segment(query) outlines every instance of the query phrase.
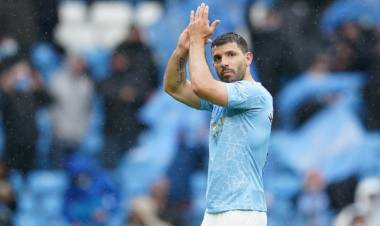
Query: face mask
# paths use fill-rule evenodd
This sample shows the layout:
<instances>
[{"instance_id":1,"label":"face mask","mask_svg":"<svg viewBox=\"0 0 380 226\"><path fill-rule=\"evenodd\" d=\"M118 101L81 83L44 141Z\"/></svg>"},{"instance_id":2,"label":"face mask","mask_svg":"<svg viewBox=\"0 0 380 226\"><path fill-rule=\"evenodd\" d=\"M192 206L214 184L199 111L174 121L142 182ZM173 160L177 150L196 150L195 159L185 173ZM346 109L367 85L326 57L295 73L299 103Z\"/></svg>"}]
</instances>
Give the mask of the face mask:
<instances>
[{"instance_id":1,"label":"face mask","mask_svg":"<svg viewBox=\"0 0 380 226\"><path fill-rule=\"evenodd\" d=\"M28 90L29 90L30 87L32 83L31 79L26 75L21 75L23 76L18 76L14 84L14 88L18 91L24 92Z\"/></svg>"}]
</instances>

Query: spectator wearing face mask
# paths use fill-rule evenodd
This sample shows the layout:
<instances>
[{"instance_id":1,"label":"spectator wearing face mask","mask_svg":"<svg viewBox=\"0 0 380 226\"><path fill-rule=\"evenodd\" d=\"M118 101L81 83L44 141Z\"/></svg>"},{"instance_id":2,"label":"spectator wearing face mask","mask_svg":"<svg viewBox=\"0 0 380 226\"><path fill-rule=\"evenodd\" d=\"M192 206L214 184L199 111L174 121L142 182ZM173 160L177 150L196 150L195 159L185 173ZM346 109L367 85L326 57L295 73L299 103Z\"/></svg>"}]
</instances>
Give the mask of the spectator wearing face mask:
<instances>
[{"instance_id":1,"label":"spectator wearing face mask","mask_svg":"<svg viewBox=\"0 0 380 226\"><path fill-rule=\"evenodd\" d=\"M0 109L2 114L2 118L4 126L5 143L4 158L10 168L18 170L25 175L35 167L36 145L38 134L36 123L36 114L39 108L50 102L50 97L44 89L39 75L26 60L17 57L4 61L0 78Z\"/></svg>"}]
</instances>

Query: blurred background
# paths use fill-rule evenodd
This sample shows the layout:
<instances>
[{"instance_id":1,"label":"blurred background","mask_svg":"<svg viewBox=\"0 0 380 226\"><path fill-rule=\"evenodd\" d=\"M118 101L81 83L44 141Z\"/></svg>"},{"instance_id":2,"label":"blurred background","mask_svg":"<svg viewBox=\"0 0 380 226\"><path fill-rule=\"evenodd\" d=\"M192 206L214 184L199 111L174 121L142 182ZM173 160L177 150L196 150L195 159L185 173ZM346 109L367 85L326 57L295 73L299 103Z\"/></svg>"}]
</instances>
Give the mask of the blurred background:
<instances>
[{"instance_id":1,"label":"blurred background","mask_svg":"<svg viewBox=\"0 0 380 226\"><path fill-rule=\"evenodd\" d=\"M1 112L0 137L0 226L199 226L204 213L208 155L208 113L193 110L175 101L162 91L161 84L166 63L177 42L177 38L188 22L189 11L201 3L197 0L163 0L159 1L137 0L112 1L80 0L0 0L0 108ZM380 0L205 0L210 7L210 19L222 19L215 35L230 31L238 32L248 40L256 58L251 68L256 80L261 82L274 96L275 116L269 154L264 176L268 208L268 226L380 226L380 105L380 48Z\"/></svg>"}]
</instances>

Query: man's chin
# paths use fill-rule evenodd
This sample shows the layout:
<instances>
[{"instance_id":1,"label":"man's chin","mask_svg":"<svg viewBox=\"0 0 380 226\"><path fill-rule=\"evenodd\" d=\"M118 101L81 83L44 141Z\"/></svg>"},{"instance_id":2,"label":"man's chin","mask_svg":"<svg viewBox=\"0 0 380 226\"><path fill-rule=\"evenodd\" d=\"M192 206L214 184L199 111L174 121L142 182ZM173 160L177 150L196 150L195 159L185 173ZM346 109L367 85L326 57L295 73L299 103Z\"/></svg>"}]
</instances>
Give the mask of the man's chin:
<instances>
[{"instance_id":1,"label":"man's chin","mask_svg":"<svg viewBox=\"0 0 380 226\"><path fill-rule=\"evenodd\" d=\"M230 83L238 81L238 78L236 78L236 75L219 75L219 79L223 82Z\"/></svg>"},{"instance_id":2,"label":"man's chin","mask_svg":"<svg viewBox=\"0 0 380 226\"><path fill-rule=\"evenodd\" d=\"M231 77L227 77L226 79L226 77L222 79L222 81L227 83L231 83L236 81L237 80Z\"/></svg>"}]
</instances>

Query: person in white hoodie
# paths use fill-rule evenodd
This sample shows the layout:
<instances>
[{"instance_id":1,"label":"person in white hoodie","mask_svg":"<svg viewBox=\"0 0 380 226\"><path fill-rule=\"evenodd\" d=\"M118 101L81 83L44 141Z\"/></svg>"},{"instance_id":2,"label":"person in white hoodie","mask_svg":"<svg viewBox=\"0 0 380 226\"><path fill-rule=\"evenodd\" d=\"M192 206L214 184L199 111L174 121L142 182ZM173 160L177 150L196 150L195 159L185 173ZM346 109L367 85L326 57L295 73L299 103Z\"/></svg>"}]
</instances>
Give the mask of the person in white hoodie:
<instances>
[{"instance_id":1,"label":"person in white hoodie","mask_svg":"<svg viewBox=\"0 0 380 226\"><path fill-rule=\"evenodd\" d=\"M354 203L344 208L336 217L333 222L333 226L380 226L380 180L377 178L370 178L366 178L359 182L357 189L356 188Z\"/></svg>"},{"instance_id":2,"label":"person in white hoodie","mask_svg":"<svg viewBox=\"0 0 380 226\"><path fill-rule=\"evenodd\" d=\"M53 76L49 83L49 90L54 99L54 103L52 104L50 109L53 131L53 138L52 147L50 151L51 155L51 164L53 168L61 168L67 155L76 150L82 141L88 130L94 92L94 83L87 73L87 65L84 59L78 55L69 55L66 60L66 64L64 68Z\"/></svg>"}]
</instances>

